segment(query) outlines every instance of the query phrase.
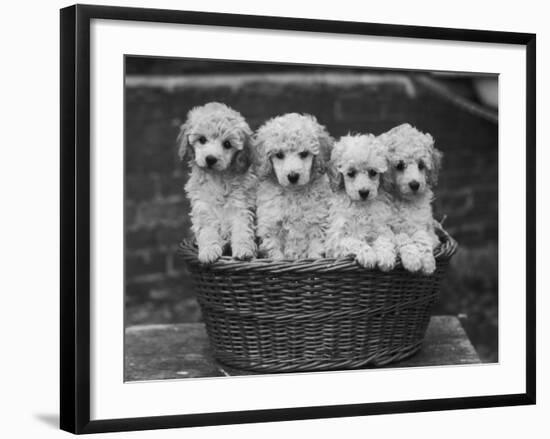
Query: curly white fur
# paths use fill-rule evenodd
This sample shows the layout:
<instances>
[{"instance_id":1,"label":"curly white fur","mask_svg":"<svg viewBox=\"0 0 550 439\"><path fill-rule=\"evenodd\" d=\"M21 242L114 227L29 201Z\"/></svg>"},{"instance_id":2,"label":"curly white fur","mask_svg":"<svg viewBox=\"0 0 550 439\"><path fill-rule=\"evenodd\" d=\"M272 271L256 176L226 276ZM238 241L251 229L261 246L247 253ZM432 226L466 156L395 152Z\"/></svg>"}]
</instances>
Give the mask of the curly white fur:
<instances>
[{"instance_id":1,"label":"curly white fur","mask_svg":"<svg viewBox=\"0 0 550 439\"><path fill-rule=\"evenodd\" d=\"M190 162L191 173L185 189L191 204L192 229L198 242L198 258L203 263L213 263L221 256L226 246L230 245L233 257L239 259L249 259L255 256L256 248L254 237L254 188L256 184L256 178L251 169L249 157L249 142L252 133L244 118L236 111L220 103L212 102L200 107L195 107L188 113L186 122L182 126L178 137L179 147L179 155L182 160L189 151L192 155Z\"/></svg>"},{"instance_id":2,"label":"curly white fur","mask_svg":"<svg viewBox=\"0 0 550 439\"><path fill-rule=\"evenodd\" d=\"M332 139L324 127L320 125L313 116L291 113L271 119L259 128L255 136L255 163L259 181L256 198L257 210L257 234L260 240L260 254L273 259L319 258L323 256L325 235L328 212L328 201L332 192L325 172L332 144Z\"/></svg>"},{"instance_id":3,"label":"curly white fur","mask_svg":"<svg viewBox=\"0 0 550 439\"><path fill-rule=\"evenodd\" d=\"M397 255L394 235L389 225L392 212L391 199L381 186L380 182L387 169L385 150L383 145L372 135L349 135L343 137L334 145L329 173L334 192L330 205L329 216L329 227L327 232L326 247L328 257L344 257L353 256L360 265L367 268L379 267L383 271L390 271L395 265Z\"/></svg>"},{"instance_id":4,"label":"curly white fur","mask_svg":"<svg viewBox=\"0 0 550 439\"><path fill-rule=\"evenodd\" d=\"M410 271L431 274L437 269L433 251L440 241L435 233L432 209L433 192L431 188L436 185L442 155L434 146L434 140L430 134L425 134L408 124L403 124L380 136L387 149L390 168L386 188L393 198L393 212L391 218L391 226L396 236L398 249L404 268Z\"/></svg>"}]
</instances>

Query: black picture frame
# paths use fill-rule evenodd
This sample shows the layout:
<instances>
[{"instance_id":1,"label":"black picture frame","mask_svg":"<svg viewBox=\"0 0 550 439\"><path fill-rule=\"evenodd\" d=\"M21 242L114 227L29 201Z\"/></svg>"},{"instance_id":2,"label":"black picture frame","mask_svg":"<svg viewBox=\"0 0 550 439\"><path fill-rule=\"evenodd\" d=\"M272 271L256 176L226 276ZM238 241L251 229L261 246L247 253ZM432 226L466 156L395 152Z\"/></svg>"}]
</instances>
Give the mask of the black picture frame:
<instances>
[{"instance_id":1,"label":"black picture frame","mask_svg":"<svg viewBox=\"0 0 550 439\"><path fill-rule=\"evenodd\" d=\"M338 417L536 404L536 322L535 318L536 274L536 184L535 163L536 121L536 34L336 21L136 8L75 5L60 10L61 152L61 280L60 303L61 310L60 335L60 424L62 429L76 434L151 429ZM122 419L90 420L90 146L90 23L92 19L121 20L315 32L510 44L526 46L526 135L527 157L526 308L526 393L505 395L308 407L216 413L189 414Z\"/></svg>"}]
</instances>

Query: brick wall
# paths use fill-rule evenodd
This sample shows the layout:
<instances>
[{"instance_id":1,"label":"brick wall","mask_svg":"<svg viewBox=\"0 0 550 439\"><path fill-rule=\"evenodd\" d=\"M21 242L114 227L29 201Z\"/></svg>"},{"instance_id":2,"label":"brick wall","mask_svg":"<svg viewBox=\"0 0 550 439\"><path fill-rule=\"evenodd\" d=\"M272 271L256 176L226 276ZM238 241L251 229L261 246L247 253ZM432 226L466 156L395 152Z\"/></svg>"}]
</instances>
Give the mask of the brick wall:
<instances>
[{"instance_id":1,"label":"brick wall","mask_svg":"<svg viewBox=\"0 0 550 439\"><path fill-rule=\"evenodd\" d=\"M433 135L438 148L444 152L444 161L435 203L436 218L447 216L445 227L459 242L463 251L470 251L470 260L492 248L492 257L496 260L498 229L498 127L496 123L455 106L413 75L363 72L351 75L319 77L315 80L304 80L303 76L283 73L269 77L233 75L215 76L216 81L205 81L203 76L193 75L164 79L131 76L127 78L126 97L126 178L125 211L126 233L126 306L128 324L174 321L194 321L201 318L184 268L174 255L179 239L189 235L189 206L182 189L187 177L187 165L180 163L176 156L175 141L179 127L191 107L211 101L221 101L240 111L254 130L269 117L288 112L304 112L314 114L335 138L350 131L380 133L403 122L408 122ZM467 311L468 303L454 306L441 305L441 310L456 313ZM496 262L489 269L491 279L496 279Z\"/></svg>"}]
</instances>

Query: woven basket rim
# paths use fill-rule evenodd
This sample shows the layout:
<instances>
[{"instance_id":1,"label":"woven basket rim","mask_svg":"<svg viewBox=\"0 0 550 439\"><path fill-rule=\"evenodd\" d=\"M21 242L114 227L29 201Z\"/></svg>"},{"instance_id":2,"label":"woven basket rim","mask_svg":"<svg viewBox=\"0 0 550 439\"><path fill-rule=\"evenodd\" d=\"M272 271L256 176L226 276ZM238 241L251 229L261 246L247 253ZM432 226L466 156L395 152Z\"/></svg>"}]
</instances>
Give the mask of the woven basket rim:
<instances>
[{"instance_id":1,"label":"woven basket rim","mask_svg":"<svg viewBox=\"0 0 550 439\"><path fill-rule=\"evenodd\" d=\"M198 252L196 244L190 240L185 239L180 242L177 253L182 258L188 263L197 266L197 265L212 271L268 271L281 273L284 272L293 272L338 271L343 269L350 270L365 270L352 257L338 258L303 259L289 260L273 260L269 258L256 258L248 261L244 261L235 259L230 256L222 256L219 260L212 264L208 265L201 264L198 260ZM440 238L441 242L434 251L434 256L437 262L448 261L456 251L458 246L457 242L439 225L436 229ZM402 263L398 257L394 270L402 267Z\"/></svg>"}]
</instances>

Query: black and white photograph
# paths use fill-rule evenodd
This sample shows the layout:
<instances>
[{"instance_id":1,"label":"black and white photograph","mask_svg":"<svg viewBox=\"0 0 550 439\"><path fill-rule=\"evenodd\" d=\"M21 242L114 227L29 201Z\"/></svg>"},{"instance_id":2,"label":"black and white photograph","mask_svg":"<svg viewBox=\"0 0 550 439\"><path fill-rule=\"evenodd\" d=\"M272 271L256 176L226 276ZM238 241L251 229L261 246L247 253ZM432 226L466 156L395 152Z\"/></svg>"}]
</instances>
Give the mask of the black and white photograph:
<instances>
[{"instance_id":1,"label":"black and white photograph","mask_svg":"<svg viewBox=\"0 0 550 439\"><path fill-rule=\"evenodd\" d=\"M83 4L32 1L5 3L2 33L3 168L2 314L2 437L49 439L71 434L200 439L361 438L415 439L516 438L548 429L550 381L543 378L550 358L545 301L550 279L545 248L550 246L548 199L550 154L548 128L550 26L540 1L508 2L464 0L443 5L435 0L376 2L317 2L237 0L142 1L101 0Z\"/></svg>"},{"instance_id":2,"label":"black and white photograph","mask_svg":"<svg viewBox=\"0 0 550 439\"><path fill-rule=\"evenodd\" d=\"M224 13L78 5L61 10L61 148L61 429L83 433L288 421L535 404L535 266L535 35L526 33Z\"/></svg>"},{"instance_id":3,"label":"black and white photograph","mask_svg":"<svg viewBox=\"0 0 550 439\"><path fill-rule=\"evenodd\" d=\"M190 379L261 374L342 371L360 369L462 366L499 363L499 75L495 72L438 71L242 61L235 60L124 55L124 382Z\"/></svg>"}]
</instances>

